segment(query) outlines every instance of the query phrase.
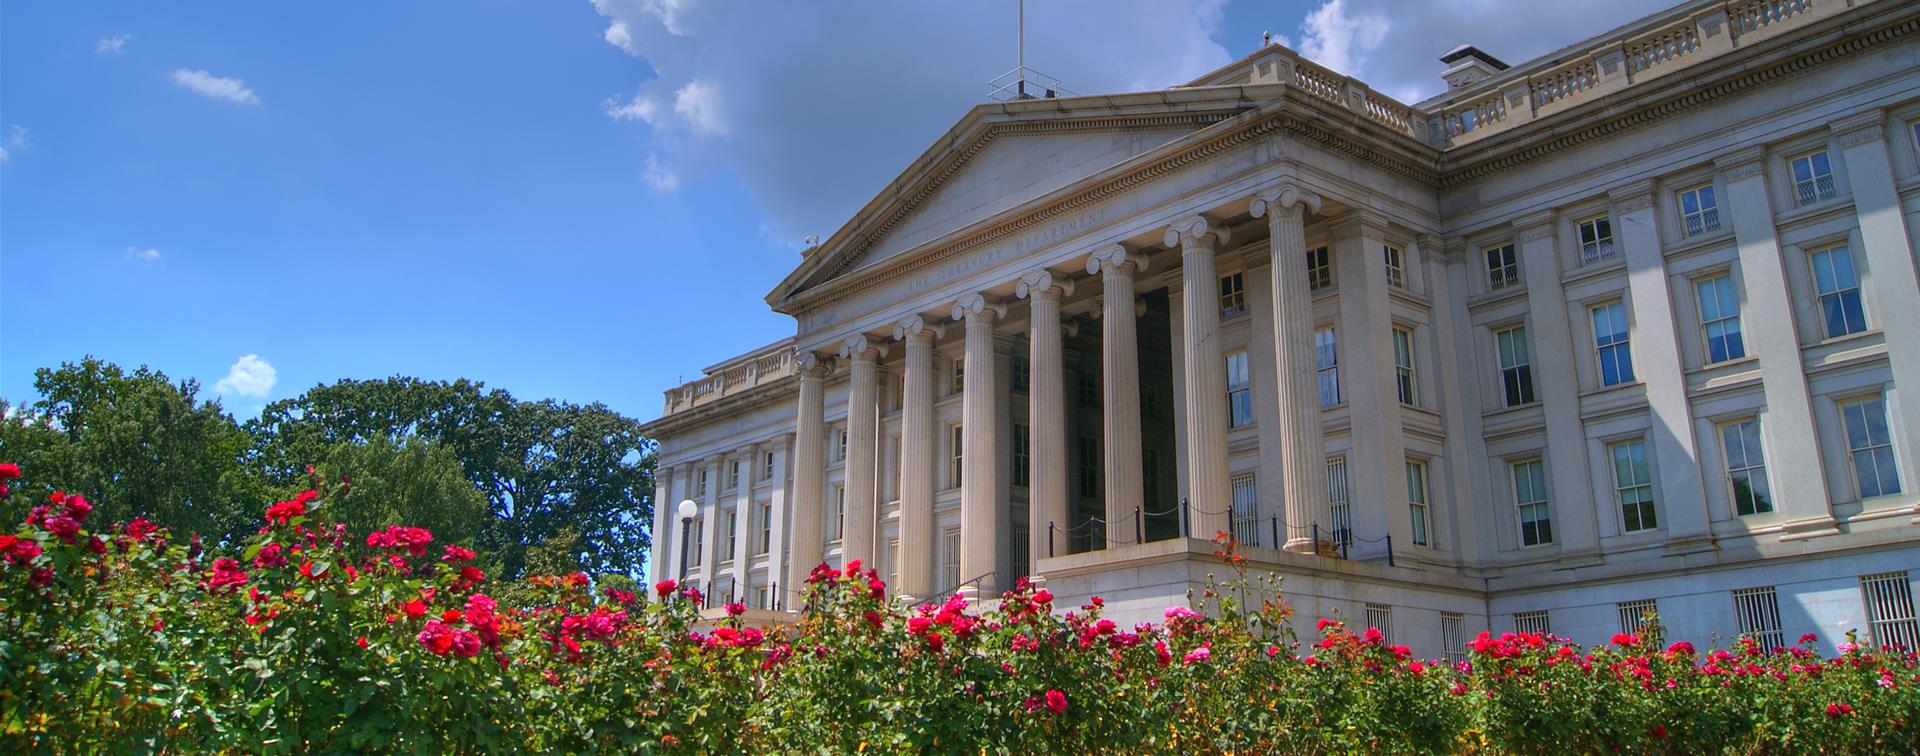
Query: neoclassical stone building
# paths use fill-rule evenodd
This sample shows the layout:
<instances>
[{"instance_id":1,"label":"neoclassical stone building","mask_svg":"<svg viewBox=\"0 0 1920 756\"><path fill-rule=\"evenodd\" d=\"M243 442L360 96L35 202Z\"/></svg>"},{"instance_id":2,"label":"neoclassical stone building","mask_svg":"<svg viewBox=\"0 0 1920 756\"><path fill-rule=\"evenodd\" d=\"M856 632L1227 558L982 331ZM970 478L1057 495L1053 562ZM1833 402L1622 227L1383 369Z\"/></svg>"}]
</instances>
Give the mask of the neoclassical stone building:
<instances>
[{"instance_id":1,"label":"neoclassical stone building","mask_svg":"<svg viewBox=\"0 0 1920 756\"><path fill-rule=\"evenodd\" d=\"M773 614L791 607L811 566L860 558L916 599L966 590L992 597L1018 575L1038 575L1069 605L1099 594L1121 619L1151 619L1222 568L1207 539L1226 530L1243 543L1253 571L1275 571L1304 619L1338 612L1431 656L1454 651L1477 630L1537 629L1598 643L1656 607L1672 636L1708 642L1744 632L1916 642L1913 593L1920 543L1920 298L1913 239L1920 230L1920 4L1898 0L1695 0L1513 67L1469 46L1446 55L1446 93L1405 105L1274 45L1183 86L1153 92L1018 100L978 105L780 283L766 302L797 321L795 336L728 361L667 394L664 415L648 427L661 444L653 569ZM682 524L672 505L687 498L699 514Z\"/></svg>"}]
</instances>

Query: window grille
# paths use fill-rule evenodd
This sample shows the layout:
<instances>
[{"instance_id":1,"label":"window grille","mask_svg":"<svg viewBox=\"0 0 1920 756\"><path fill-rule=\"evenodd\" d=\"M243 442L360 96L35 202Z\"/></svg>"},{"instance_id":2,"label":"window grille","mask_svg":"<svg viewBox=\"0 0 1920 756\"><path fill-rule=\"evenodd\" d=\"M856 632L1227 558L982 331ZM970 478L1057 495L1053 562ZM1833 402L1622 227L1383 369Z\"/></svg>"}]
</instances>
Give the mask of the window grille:
<instances>
[{"instance_id":1,"label":"window grille","mask_svg":"<svg viewBox=\"0 0 1920 756\"><path fill-rule=\"evenodd\" d=\"M1645 626L1646 614L1650 612L1657 612L1657 604L1655 599L1645 599L1618 603L1616 607L1620 626L1620 632L1634 634L1638 634L1642 632Z\"/></svg>"},{"instance_id":2,"label":"window grille","mask_svg":"<svg viewBox=\"0 0 1920 756\"><path fill-rule=\"evenodd\" d=\"M1550 634L1549 615L1547 610L1537 610L1535 611L1521 612L1514 614L1515 633L1530 633L1544 636Z\"/></svg>"},{"instance_id":3,"label":"window grille","mask_svg":"<svg viewBox=\"0 0 1920 756\"><path fill-rule=\"evenodd\" d=\"M1251 473L1234 476L1231 480L1232 508L1232 535L1235 541L1250 546L1259 546L1257 504L1258 500L1255 476Z\"/></svg>"},{"instance_id":4,"label":"window grille","mask_svg":"<svg viewBox=\"0 0 1920 756\"><path fill-rule=\"evenodd\" d=\"M1909 650L1920 649L1920 620L1916 620L1916 614L1910 581L1907 572L1892 572L1863 576L1860 580L1869 624L1871 642L1883 647L1898 646Z\"/></svg>"},{"instance_id":5,"label":"window grille","mask_svg":"<svg viewBox=\"0 0 1920 756\"><path fill-rule=\"evenodd\" d=\"M1604 215L1578 222L1578 230L1582 253L1582 258L1585 263L1592 263L1615 256L1616 248L1611 229L1610 217Z\"/></svg>"},{"instance_id":6,"label":"window grille","mask_svg":"<svg viewBox=\"0 0 1920 756\"><path fill-rule=\"evenodd\" d=\"M1511 243L1484 249L1486 258L1490 290L1499 290L1518 285L1520 281L1516 251L1514 245Z\"/></svg>"},{"instance_id":7,"label":"window grille","mask_svg":"<svg viewBox=\"0 0 1920 756\"><path fill-rule=\"evenodd\" d=\"M1015 576L1027 576L1031 574L1031 556L1030 530L1023 518L1017 518L1009 529L1011 565Z\"/></svg>"},{"instance_id":8,"label":"window grille","mask_svg":"<svg viewBox=\"0 0 1920 756\"><path fill-rule=\"evenodd\" d=\"M1351 546L1353 535L1351 529L1351 508L1348 494L1347 463L1345 456L1331 458L1327 463L1327 476L1329 489L1330 519L1332 543L1344 548Z\"/></svg>"},{"instance_id":9,"label":"window grille","mask_svg":"<svg viewBox=\"0 0 1920 756\"><path fill-rule=\"evenodd\" d=\"M1719 214L1713 185L1709 184L1681 192L1679 196L1685 234L1690 237L1720 229Z\"/></svg>"},{"instance_id":10,"label":"window grille","mask_svg":"<svg viewBox=\"0 0 1920 756\"><path fill-rule=\"evenodd\" d=\"M1381 631L1384 642L1390 646L1393 642L1391 606L1370 603L1365 605L1366 622L1369 628L1376 628Z\"/></svg>"},{"instance_id":11,"label":"window grille","mask_svg":"<svg viewBox=\"0 0 1920 756\"><path fill-rule=\"evenodd\" d=\"M1464 633L1464 618L1460 613L1442 612L1441 617L1441 644L1445 658L1450 663L1456 664L1466 660Z\"/></svg>"},{"instance_id":12,"label":"window grille","mask_svg":"<svg viewBox=\"0 0 1920 756\"><path fill-rule=\"evenodd\" d=\"M940 590L944 592L956 590L961 582L960 570L960 561L962 545L960 528L948 528L942 532L942 582Z\"/></svg>"},{"instance_id":13,"label":"window grille","mask_svg":"<svg viewBox=\"0 0 1920 756\"><path fill-rule=\"evenodd\" d=\"M1820 150L1793 158L1790 162L1795 195L1799 205L1806 205L1815 202L1834 198L1837 194L1837 188L1833 178L1830 157L1826 151Z\"/></svg>"},{"instance_id":14,"label":"window grille","mask_svg":"<svg viewBox=\"0 0 1920 756\"><path fill-rule=\"evenodd\" d=\"M1743 635L1752 637L1763 649L1771 650L1785 645L1776 591L1773 586L1738 590L1732 592L1739 632Z\"/></svg>"}]
</instances>

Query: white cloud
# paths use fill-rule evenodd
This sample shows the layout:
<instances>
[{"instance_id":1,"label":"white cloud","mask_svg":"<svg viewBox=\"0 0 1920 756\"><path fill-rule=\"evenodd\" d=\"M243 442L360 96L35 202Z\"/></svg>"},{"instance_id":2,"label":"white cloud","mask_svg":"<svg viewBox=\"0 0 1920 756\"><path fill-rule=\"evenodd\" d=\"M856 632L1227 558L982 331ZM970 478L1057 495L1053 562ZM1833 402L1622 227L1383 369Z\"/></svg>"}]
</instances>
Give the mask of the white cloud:
<instances>
[{"instance_id":1,"label":"white cloud","mask_svg":"<svg viewBox=\"0 0 1920 756\"><path fill-rule=\"evenodd\" d=\"M646 63L635 67L637 86L632 96L601 103L608 117L648 127L655 167L672 165L676 182L713 169L738 171L783 238L832 231L987 94L986 82L1015 65L1013 3L768 3L749 0L590 0L602 17L604 42ZM1222 24L1224 0L1054 0L1026 4L1027 64L1060 78L1067 89L1084 94L1160 89L1189 80L1232 59L1211 37Z\"/></svg>"},{"instance_id":2,"label":"white cloud","mask_svg":"<svg viewBox=\"0 0 1920 756\"><path fill-rule=\"evenodd\" d=\"M686 121L695 133L704 136L725 136L729 131L721 111L723 106L720 94L716 86L709 82L695 80L681 88L676 94L674 109L676 114Z\"/></svg>"},{"instance_id":3,"label":"white cloud","mask_svg":"<svg viewBox=\"0 0 1920 756\"><path fill-rule=\"evenodd\" d=\"M248 354L239 358L230 368L228 374L215 385L215 391L221 394L233 394L258 398L264 398L277 382L277 372L273 366L256 354Z\"/></svg>"},{"instance_id":4,"label":"white cloud","mask_svg":"<svg viewBox=\"0 0 1920 756\"><path fill-rule=\"evenodd\" d=\"M242 79L215 76L203 69L197 70L189 70L182 68L170 72L170 79L175 83L205 97L224 100L238 104L259 105L261 101L254 91L246 87Z\"/></svg>"},{"instance_id":5,"label":"white cloud","mask_svg":"<svg viewBox=\"0 0 1920 756\"><path fill-rule=\"evenodd\" d=\"M131 38L131 34L117 34L100 38L96 45L96 52L104 54L118 54L122 52L125 45Z\"/></svg>"},{"instance_id":6,"label":"white cloud","mask_svg":"<svg viewBox=\"0 0 1920 756\"><path fill-rule=\"evenodd\" d=\"M1470 44L1510 64L1517 64L1575 43L1672 5L1672 0L1617 0L1611 3L1541 2L1534 0L1328 0L1306 15L1302 23L1300 52L1317 61L1365 82L1374 88L1409 103L1444 91L1439 57L1460 44Z\"/></svg>"},{"instance_id":7,"label":"white cloud","mask_svg":"<svg viewBox=\"0 0 1920 756\"><path fill-rule=\"evenodd\" d=\"M125 253L125 257L130 260L134 260L150 266L162 260L162 255L157 249L147 248L127 247Z\"/></svg>"},{"instance_id":8,"label":"white cloud","mask_svg":"<svg viewBox=\"0 0 1920 756\"><path fill-rule=\"evenodd\" d=\"M646 158L644 178L653 189L660 192L673 192L679 188L679 179L677 175L660 164L656 156L650 155Z\"/></svg>"},{"instance_id":9,"label":"white cloud","mask_svg":"<svg viewBox=\"0 0 1920 756\"><path fill-rule=\"evenodd\" d=\"M0 140L0 162L5 162L14 154L31 146L29 129L18 124L9 126L4 140Z\"/></svg>"}]
</instances>

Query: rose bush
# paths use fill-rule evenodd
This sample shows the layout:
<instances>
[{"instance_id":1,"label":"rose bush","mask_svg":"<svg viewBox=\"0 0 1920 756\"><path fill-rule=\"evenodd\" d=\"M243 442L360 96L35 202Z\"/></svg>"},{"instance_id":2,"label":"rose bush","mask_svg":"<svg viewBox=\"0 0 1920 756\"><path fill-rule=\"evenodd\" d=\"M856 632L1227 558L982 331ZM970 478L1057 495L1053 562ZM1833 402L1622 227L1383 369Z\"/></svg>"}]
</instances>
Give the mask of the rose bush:
<instances>
[{"instance_id":1,"label":"rose bush","mask_svg":"<svg viewBox=\"0 0 1920 756\"><path fill-rule=\"evenodd\" d=\"M108 526L92 522L84 495L55 494L0 544L0 732L15 751L675 751L1338 752L1913 752L1920 742L1920 664L1912 651L1849 647L1827 659L1801 645L1768 650L1744 640L1729 650L1662 645L1656 630L1587 649L1550 636L1481 634L1458 663L1418 659L1372 630L1321 619L1313 639L1295 641L1284 603L1239 604L1239 585L1201 592L1156 623L1125 627L1106 618L1100 601L1061 607L1046 589L1022 581L991 608L958 599L907 608L862 564L816 568L797 622L769 630L745 626L732 606L719 621L701 622L697 592L669 581L635 593L574 574L495 584L474 565L475 552L404 524L332 522L318 478L310 491L263 508L261 529L243 543L213 546L142 520ZM0 463L1 486L22 472ZM1237 571L1242 563L1224 541L1222 555Z\"/></svg>"}]
</instances>

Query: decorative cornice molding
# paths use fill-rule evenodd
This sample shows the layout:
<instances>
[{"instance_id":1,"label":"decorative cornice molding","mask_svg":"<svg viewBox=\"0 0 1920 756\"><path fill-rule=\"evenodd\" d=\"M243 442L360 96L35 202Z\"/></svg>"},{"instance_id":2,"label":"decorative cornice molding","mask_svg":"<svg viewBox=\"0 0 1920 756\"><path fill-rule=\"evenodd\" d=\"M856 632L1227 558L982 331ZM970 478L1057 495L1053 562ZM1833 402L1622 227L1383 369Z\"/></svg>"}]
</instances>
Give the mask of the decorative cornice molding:
<instances>
[{"instance_id":1,"label":"decorative cornice molding","mask_svg":"<svg viewBox=\"0 0 1920 756\"><path fill-rule=\"evenodd\" d=\"M905 341L911 339L922 339L929 342L944 335L944 325L936 322L931 322L918 313L899 321L893 328L892 337L897 341Z\"/></svg>"},{"instance_id":2,"label":"decorative cornice molding","mask_svg":"<svg viewBox=\"0 0 1920 756\"><path fill-rule=\"evenodd\" d=\"M1516 243L1522 243L1554 237L1556 229L1557 213L1552 210L1544 210L1517 217L1511 222L1515 230Z\"/></svg>"},{"instance_id":3,"label":"decorative cornice molding","mask_svg":"<svg viewBox=\"0 0 1920 756\"><path fill-rule=\"evenodd\" d=\"M1833 120L1829 125L1837 141L1843 149L1858 146L1876 141L1882 141L1886 138L1885 125L1886 116L1884 110L1876 107Z\"/></svg>"},{"instance_id":4,"label":"decorative cornice molding","mask_svg":"<svg viewBox=\"0 0 1920 756\"><path fill-rule=\"evenodd\" d=\"M977 293L960 297L952 306L952 319L956 321L973 320L977 317L989 323L998 318L1004 317L1006 310L1005 304L994 298L987 297L983 294Z\"/></svg>"},{"instance_id":5,"label":"decorative cornice molding","mask_svg":"<svg viewBox=\"0 0 1920 756\"><path fill-rule=\"evenodd\" d=\"M1128 250L1123 245L1115 243L1104 247L1092 253L1086 262L1086 272L1091 275L1106 275L1117 274L1130 276L1146 271L1148 267L1148 260L1145 256Z\"/></svg>"},{"instance_id":6,"label":"decorative cornice molding","mask_svg":"<svg viewBox=\"0 0 1920 756\"><path fill-rule=\"evenodd\" d=\"M1162 236L1163 245L1169 248L1179 247L1184 251L1212 251L1216 246L1230 243L1230 230L1224 226L1217 224L1200 215L1193 215L1172 223Z\"/></svg>"},{"instance_id":7,"label":"decorative cornice molding","mask_svg":"<svg viewBox=\"0 0 1920 756\"><path fill-rule=\"evenodd\" d=\"M1343 241L1358 237L1384 239L1388 237L1388 229L1391 223L1388 217L1364 208L1351 211L1335 219L1328 227L1327 233L1330 241Z\"/></svg>"},{"instance_id":8,"label":"decorative cornice molding","mask_svg":"<svg viewBox=\"0 0 1920 756\"><path fill-rule=\"evenodd\" d=\"M1026 299L1035 295L1049 297L1058 300L1072 294L1075 287L1072 279L1056 278L1052 272L1044 269L1024 275L1016 286L1015 294L1017 298Z\"/></svg>"},{"instance_id":9,"label":"decorative cornice molding","mask_svg":"<svg viewBox=\"0 0 1920 756\"><path fill-rule=\"evenodd\" d=\"M1728 183L1764 174L1767 151L1764 145L1756 145L1714 158L1714 164L1720 171L1724 182Z\"/></svg>"},{"instance_id":10,"label":"decorative cornice molding","mask_svg":"<svg viewBox=\"0 0 1920 756\"><path fill-rule=\"evenodd\" d=\"M1444 189L1470 183L1534 160L1548 157L1585 143L1618 135L1660 122L1713 101L1741 94L1755 87L1798 75L1818 67L1920 32L1920 18L1909 18L1877 30L1853 36L1770 65L1730 71L1729 77L1717 82L1699 82L1699 77L1689 78L1681 92L1670 98L1608 118L1593 118L1582 127L1570 128L1554 137L1516 150L1510 153L1460 165L1449 170L1444 166L1440 184ZM1584 108L1567 111L1572 114Z\"/></svg>"}]
</instances>

